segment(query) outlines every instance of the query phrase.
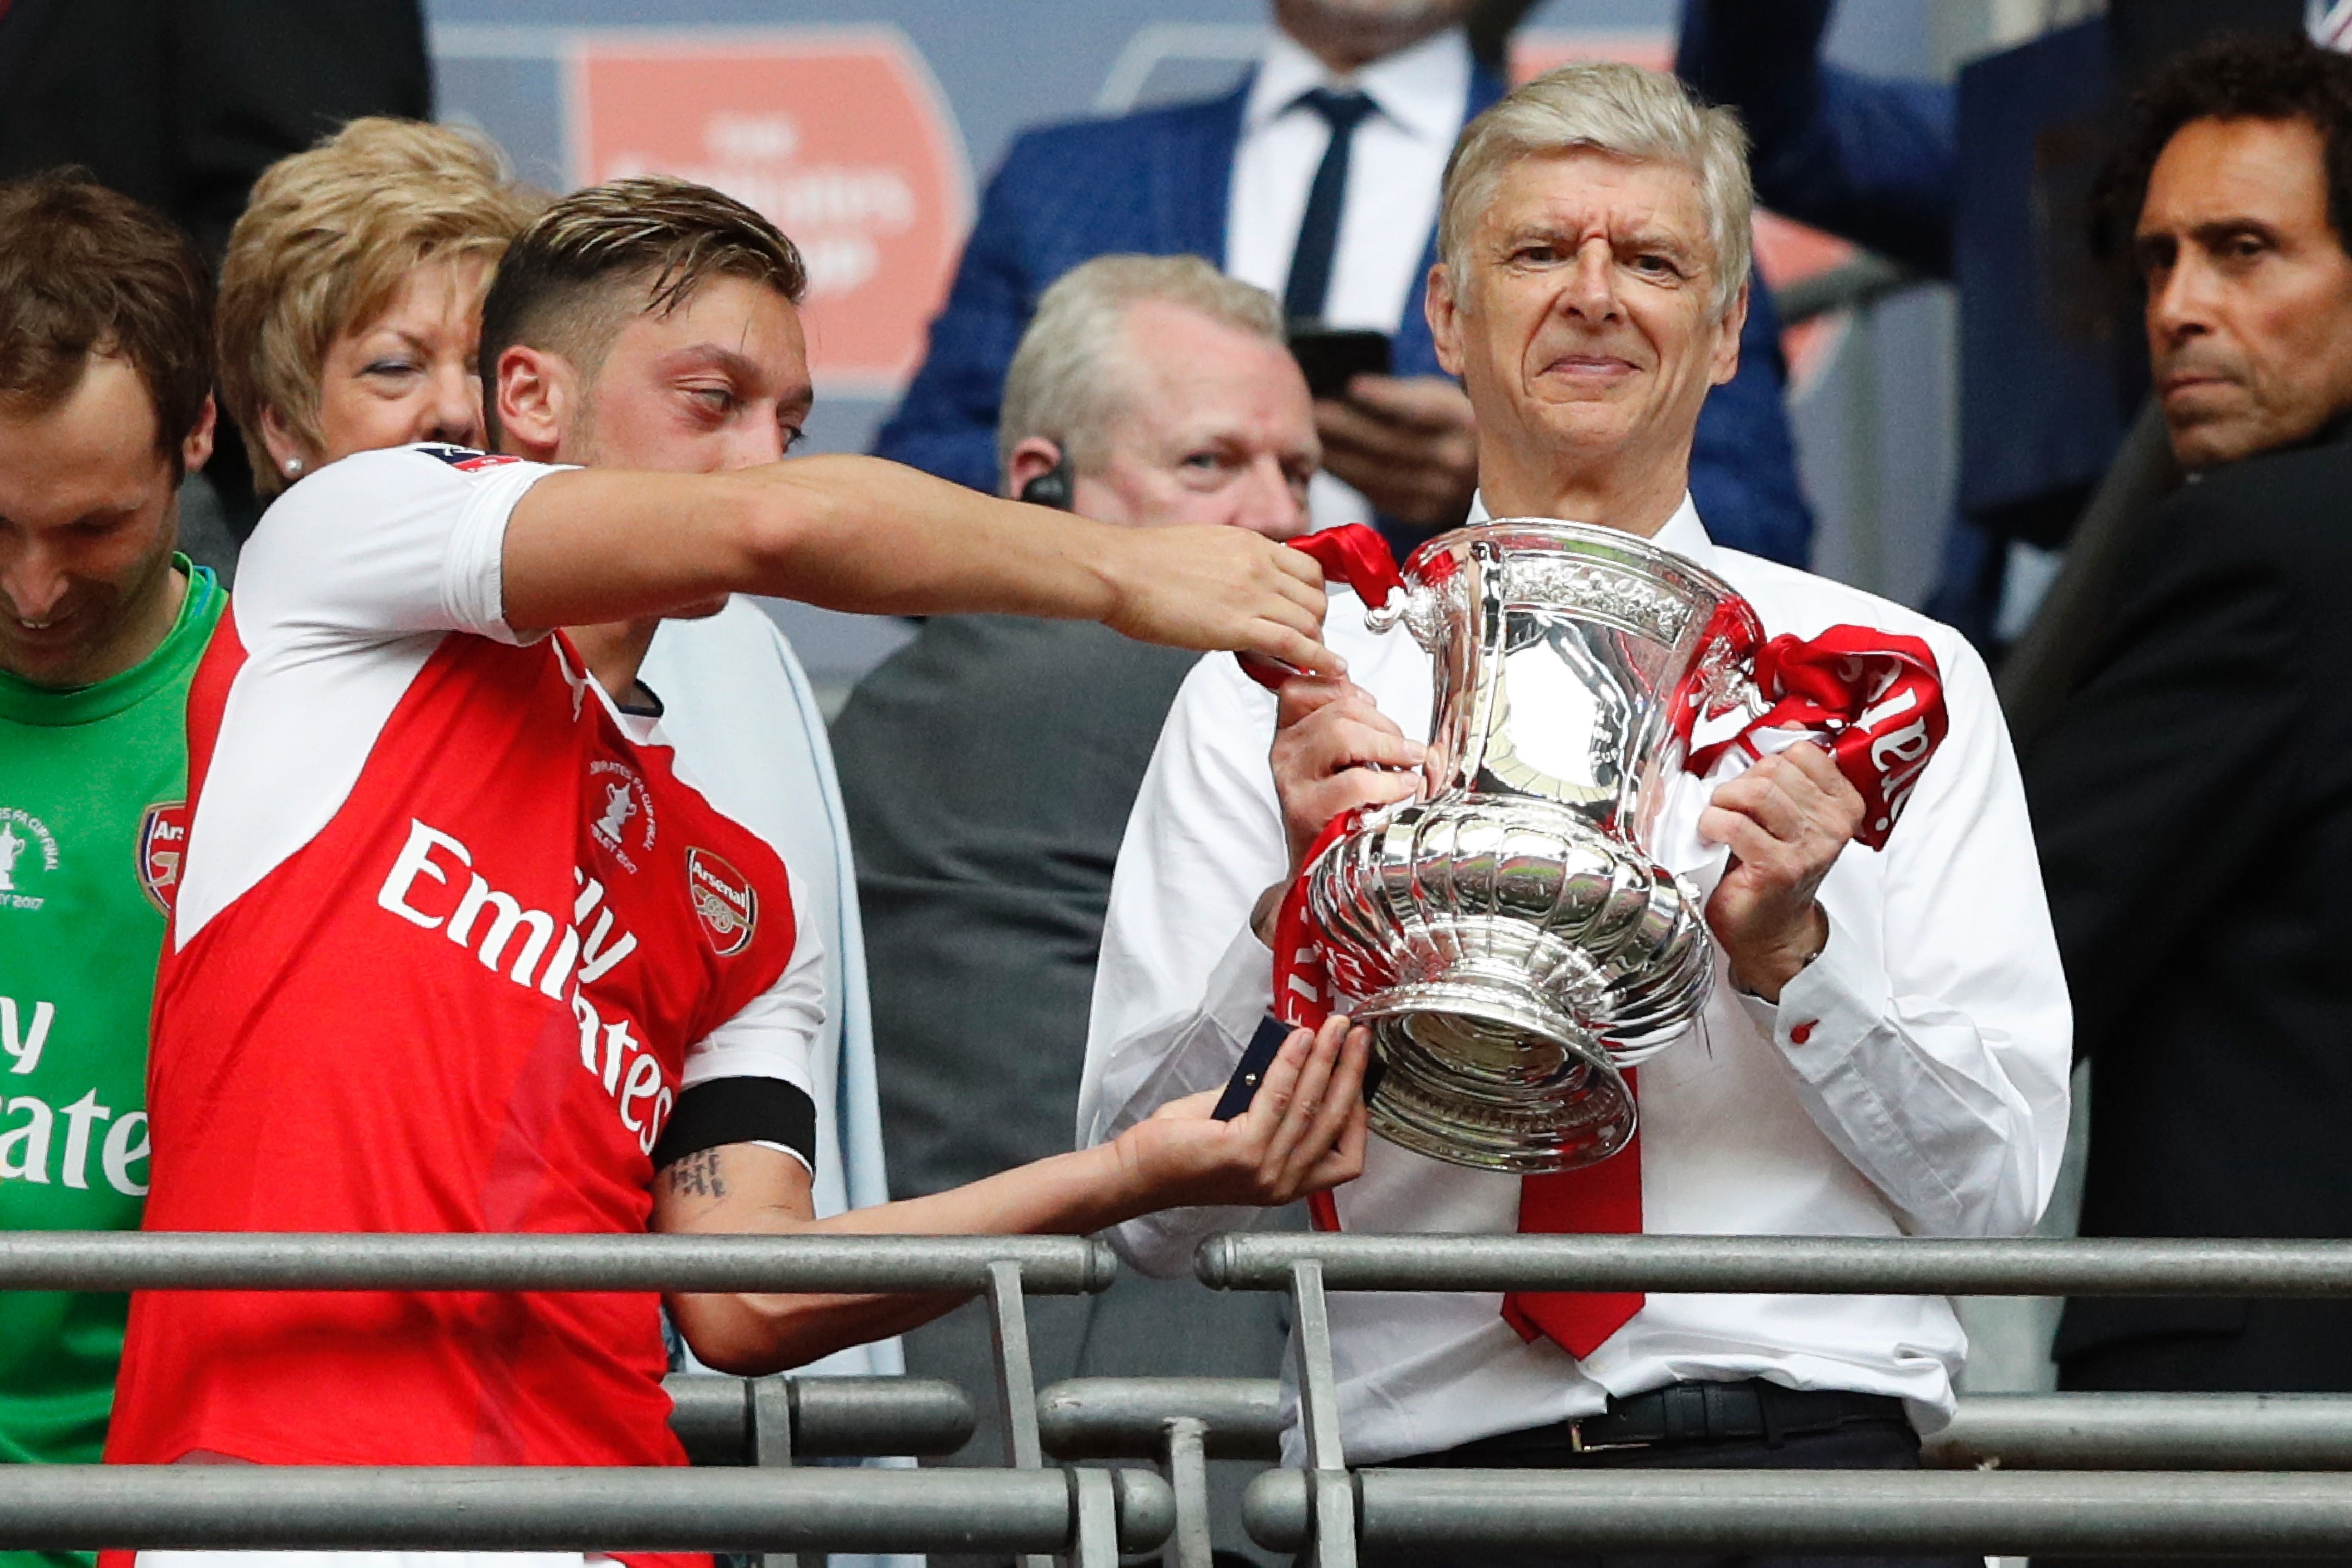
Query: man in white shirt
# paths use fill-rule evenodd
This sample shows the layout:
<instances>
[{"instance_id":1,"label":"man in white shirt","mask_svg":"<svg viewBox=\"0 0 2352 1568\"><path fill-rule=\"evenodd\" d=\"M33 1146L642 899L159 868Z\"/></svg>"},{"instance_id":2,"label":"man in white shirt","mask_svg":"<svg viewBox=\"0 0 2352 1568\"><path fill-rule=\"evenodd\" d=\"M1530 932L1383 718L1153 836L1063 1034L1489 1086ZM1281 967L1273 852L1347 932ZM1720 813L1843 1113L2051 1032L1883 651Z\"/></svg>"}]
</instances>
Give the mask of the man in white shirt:
<instances>
[{"instance_id":1,"label":"man in white shirt","mask_svg":"<svg viewBox=\"0 0 2352 1568\"><path fill-rule=\"evenodd\" d=\"M1716 986L1691 1031L1639 1071L1638 1213L1652 1233L2020 1235L2047 1201L2064 1136L2070 1017L2016 772L1983 665L1957 633L1892 604L1712 544L1685 487L1698 404L1735 370L1750 201L1738 125L1664 78L1619 66L1575 66L1525 86L1467 133L1450 178L1427 310L1440 351L1475 405L1485 511L1622 528L1718 574L1751 603L1768 634L1810 638L1838 624L1923 640L1937 668L1950 727L1882 852L1853 847L1864 800L1822 747L1768 733L1765 761L1671 784L1654 852L1699 889L1716 951ZM1495 1294L1339 1295L1331 1301L1342 1435L1350 1463L1901 1466L1916 1463L1916 1430L1947 1419L1966 1342L1947 1301L1928 1299L1649 1295L1580 1356L1505 1321ZM1271 1000L1270 914L1314 836L1335 813L1419 794L1431 663L1402 630L1373 636L1344 596L1328 620L1353 681L1295 679L1269 697L1226 658L1203 660L1181 693L1138 801L1115 879L1093 1012L1078 1137L1097 1143L1171 1099L1223 1083ZM1361 1177L1334 1194L1345 1229L1508 1233L1518 1226L1520 1181L1442 1163L1373 1139ZM1182 1270L1201 1236L1248 1221L1240 1210L1147 1215L1115 1232L1121 1251L1149 1272Z\"/></svg>"},{"instance_id":2,"label":"man in white shirt","mask_svg":"<svg viewBox=\"0 0 2352 1568\"><path fill-rule=\"evenodd\" d=\"M1420 307L1445 160L1465 122L1503 97L1507 83L1474 56L1460 25L1468 0L1274 0L1272 37L1245 80L1220 96L1033 130L1018 139L991 182L924 361L875 451L982 489L1000 488L993 441L1009 359L1044 289L1078 263L1111 253L1196 253L1276 296L1291 320L1390 334L1392 375L1358 375L1341 390L1318 391L1316 409L1326 464L1310 500L1316 527L1375 519L1394 541L1410 542L1462 521L1475 481L1475 437L1467 400L1443 372ZM1730 542L1794 565L1807 560L1812 520L1798 484L1772 313L1759 295L1738 376L1708 402L1693 459L1693 485Z\"/></svg>"}]
</instances>

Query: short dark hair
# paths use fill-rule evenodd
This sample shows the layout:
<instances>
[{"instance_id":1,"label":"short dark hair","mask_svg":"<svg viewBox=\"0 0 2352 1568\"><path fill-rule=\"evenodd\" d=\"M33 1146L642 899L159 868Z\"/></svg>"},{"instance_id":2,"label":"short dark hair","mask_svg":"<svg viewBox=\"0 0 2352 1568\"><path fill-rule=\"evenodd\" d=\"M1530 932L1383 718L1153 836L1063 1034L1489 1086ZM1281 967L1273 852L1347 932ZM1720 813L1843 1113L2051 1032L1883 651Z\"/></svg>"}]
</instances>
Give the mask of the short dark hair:
<instances>
[{"instance_id":1,"label":"short dark hair","mask_svg":"<svg viewBox=\"0 0 2352 1568\"><path fill-rule=\"evenodd\" d=\"M177 467L182 442L200 421L213 384L211 278L193 243L182 230L147 207L100 184L86 170L65 167L0 184L0 408L17 415L42 415L67 400L79 384L92 353L127 361L143 380L157 412L157 446Z\"/></svg>"},{"instance_id":2,"label":"short dark hair","mask_svg":"<svg viewBox=\"0 0 2352 1568\"><path fill-rule=\"evenodd\" d=\"M497 366L506 349L520 343L562 353L585 373L593 374L625 320L641 314L665 314L686 303L701 286L717 276L741 277L768 285L796 304L805 292L808 276L799 249L771 221L746 205L710 187L670 176L648 175L618 179L578 191L551 204L509 247L484 302L479 354L486 418L494 441L497 436Z\"/></svg>"},{"instance_id":3,"label":"short dark hair","mask_svg":"<svg viewBox=\"0 0 2352 1568\"><path fill-rule=\"evenodd\" d=\"M2301 120L2309 122L2323 139L2328 222L2339 243L2352 255L2352 58L2295 36L2224 36L2183 51L2160 66L2134 98L2126 131L2095 192L2094 235L2096 253L2137 284L2133 241L2154 168L2171 139L2185 126L2199 120Z\"/></svg>"}]
</instances>

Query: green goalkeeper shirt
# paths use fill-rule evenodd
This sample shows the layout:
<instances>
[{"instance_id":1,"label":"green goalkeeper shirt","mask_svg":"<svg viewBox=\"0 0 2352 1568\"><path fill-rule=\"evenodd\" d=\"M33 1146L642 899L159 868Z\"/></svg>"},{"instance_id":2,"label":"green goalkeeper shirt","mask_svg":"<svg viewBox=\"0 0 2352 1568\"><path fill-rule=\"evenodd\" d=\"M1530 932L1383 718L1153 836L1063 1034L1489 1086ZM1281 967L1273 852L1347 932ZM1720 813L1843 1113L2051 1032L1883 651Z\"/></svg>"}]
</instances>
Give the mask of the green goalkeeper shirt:
<instances>
[{"instance_id":1,"label":"green goalkeeper shirt","mask_svg":"<svg viewBox=\"0 0 2352 1568\"><path fill-rule=\"evenodd\" d=\"M63 690L37 688L0 671L0 1229L136 1229L147 1189L146 1057L152 990L186 829L186 710L190 681L227 600L211 573L179 560L190 582L173 630L140 666L90 687ZM101 1455L128 1305L123 1294L0 1292L0 1462L97 1462ZM81 1562L75 1554L0 1553L0 1568Z\"/></svg>"}]
</instances>

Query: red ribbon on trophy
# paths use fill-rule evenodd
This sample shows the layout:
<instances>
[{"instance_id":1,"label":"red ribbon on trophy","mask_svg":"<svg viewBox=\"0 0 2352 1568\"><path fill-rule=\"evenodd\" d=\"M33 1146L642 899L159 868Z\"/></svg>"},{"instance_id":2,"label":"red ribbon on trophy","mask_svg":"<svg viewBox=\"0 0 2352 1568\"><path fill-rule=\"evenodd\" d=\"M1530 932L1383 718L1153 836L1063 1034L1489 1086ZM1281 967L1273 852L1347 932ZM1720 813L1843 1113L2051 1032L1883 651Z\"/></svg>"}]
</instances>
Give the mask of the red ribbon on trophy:
<instances>
[{"instance_id":1,"label":"red ribbon on trophy","mask_svg":"<svg viewBox=\"0 0 2352 1568\"><path fill-rule=\"evenodd\" d=\"M1274 995L1271 1018L1277 1029L1261 1028L1261 1036L1272 1035L1276 1050L1293 1028L1318 1029L1328 1017L1338 999L1329 978L1328 962L1311 929L1307 905L1308 877L1307 872L1330 846L1356 828L1364 813L1357 806L1336 814L1324 826L1301 860L1302 870L1286 889L1276 916L1274 938ZM1315 1229L1336 1233L1340 1227L1332 1194L1327 1191L1310 1194L1307 1203Z\"/></svg>"},{"instance_id":2,"label":"red ribbon on trophy","mask_svg":"<svg viewBox=\"0 0 2352 1568\"><path fill-rule=\"evenodd\" d=\"M1690 751L1685 769L1703 775L1735 746L1755 758L1762 754L1750 737L1764 730L1816 731L1839 770L1864 799L1865 810L1855 840L1874 850L1882 850L1933 754L1948 732L1948 721L1936 655L1922 638L1854 625L1837 625L1807 640L1786 635L1771 638L1753 651L1753 682L1767 708L1732 738Z\"/></svg>"},{"instance_id":3,"label":"red ribbon on trophy","mask_svg":"<svg viewBox=\"0 0 2352 1568\"><path fill-rule=\"evenodd\" d=\"M1703 775L1735 746L1760 759L1753 735L1770 729L1815 731L1842 773L1863 797L1866 811L1855 839L1874 850L1882 848L1949 725L1937 662L1928 644L1917 637L1851 624L1832 626L1811 639L1785 635L1767 639L1751 606L1736 599L1720 607L1707 635L1722 650L1708 653L1700 674L1722 678L1739 664L1752 661L1752 682L1766 707L1732 737L1690 750L1685 770ZM1349 586L1372 608L1405 586L1387 542L1369 525L1349 524L1292 540L1289 545L1318 560L1328 581ZM1728 706L1730 692L1679 693L1675 721L1688 741L1695 721L1714 697ZM1297 672L1269 658L1237 655L1246 674L1271 690Z\"/></svg>"},{"instance_id":4,"label":"red ribbon on trophy","mask_svg":"<svg viewBox=\"0 0 2352 1568\"><path fill-rule=\"evenodd\" d=\"M1318 561L1328 583L1350 586L1368 607L1377 608L1405 586L1388 542L1370 526L1351 522L1287 541L1288 546ZM1234 657L1245 674L1266 689L1277 691L1284 682L1301 673L1297 668L1269 656L1237 651Z\"/></svg>"}]
</instances>

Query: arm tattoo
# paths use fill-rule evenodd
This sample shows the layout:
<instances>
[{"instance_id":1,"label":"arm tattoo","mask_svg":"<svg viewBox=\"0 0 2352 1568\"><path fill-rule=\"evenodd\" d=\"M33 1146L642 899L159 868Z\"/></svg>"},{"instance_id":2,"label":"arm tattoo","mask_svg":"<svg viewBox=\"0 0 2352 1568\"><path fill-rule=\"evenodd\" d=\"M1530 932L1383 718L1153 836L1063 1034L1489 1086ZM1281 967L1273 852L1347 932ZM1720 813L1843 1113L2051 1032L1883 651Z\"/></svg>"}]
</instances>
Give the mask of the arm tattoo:
<instances>
[{"instance_id":1,"label":"arm tattoo","mask_svg":"<svg viewBox=\"0 0 2352 1568\"><path fill-rule=\"evenodd\" d=\"M721 1173L720 1150L712 1147L683 1157L666 1167L665 1176L673 1195L723 1199L727 1194L727 1188Z\"/></svg>"}]
</instances>

